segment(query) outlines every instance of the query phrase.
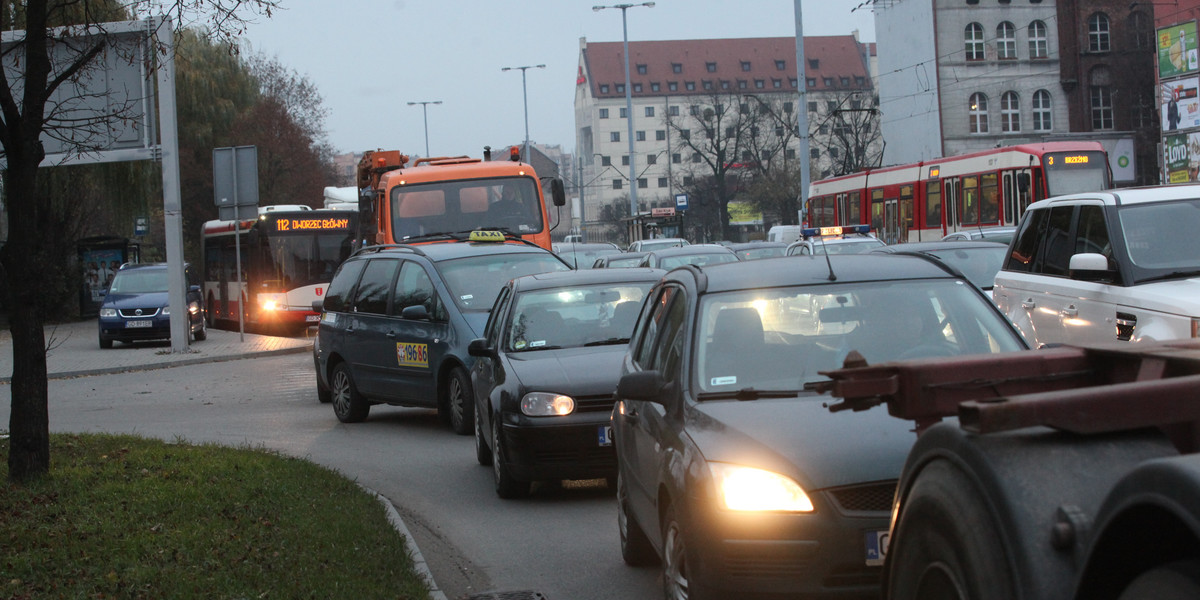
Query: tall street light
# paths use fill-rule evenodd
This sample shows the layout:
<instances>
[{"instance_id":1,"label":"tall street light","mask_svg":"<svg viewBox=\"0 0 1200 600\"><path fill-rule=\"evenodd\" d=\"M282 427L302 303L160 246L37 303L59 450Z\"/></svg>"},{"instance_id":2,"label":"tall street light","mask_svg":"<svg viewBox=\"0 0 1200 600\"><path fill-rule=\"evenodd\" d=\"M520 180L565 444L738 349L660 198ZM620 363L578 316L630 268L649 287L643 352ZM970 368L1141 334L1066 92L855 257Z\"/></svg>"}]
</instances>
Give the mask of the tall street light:
<instances>
[{"instance_id":1,"label":"tall street light","mask_svg":"<svg viewBox=\"0 0 1200 600\"><path fill-rule=\"evenodd\" d=\"M637 182L635 171L634 130L631 91L629 55L626 13L629 8L641 6L654 7L655 2L643 2L634 4L599 5L593 6L593 11L598 12L604 9L614 8L620 9L622 13L624 53L625 89L627 120L627 131L629 151L631 219L638 215Z\"/></svg>"},{"instance_id":2,"label":"tall street light","mask_svg":"<svg viewBox=\"0 0 1200 600\"><path fill-rule=\"evenodd\" d=\"M428 140L429 140L428 132L427 109L427 105L432 104L438 105L442 104L442 101L439 100L435 101L430 101L406 102L410 106L419 104L422 105L424 121L425 141L425 156L430 157Z\"/></svg>"},{"instance_id":3,"label":"tall street light","mask_svg":"<svg viewBox=\"0 0 1200 600\"><path fill-rule=\"evenodd\" d=\"M513 67L503 67L501 71L520 70L522 74L522 80L524 111L525 129L524 152L524 159L527 163L531 162L531 158L529 154L529 128L528 109L526 79L526 71L531 68L546 68L545 64Z\"/></svg>"}]
</instances>

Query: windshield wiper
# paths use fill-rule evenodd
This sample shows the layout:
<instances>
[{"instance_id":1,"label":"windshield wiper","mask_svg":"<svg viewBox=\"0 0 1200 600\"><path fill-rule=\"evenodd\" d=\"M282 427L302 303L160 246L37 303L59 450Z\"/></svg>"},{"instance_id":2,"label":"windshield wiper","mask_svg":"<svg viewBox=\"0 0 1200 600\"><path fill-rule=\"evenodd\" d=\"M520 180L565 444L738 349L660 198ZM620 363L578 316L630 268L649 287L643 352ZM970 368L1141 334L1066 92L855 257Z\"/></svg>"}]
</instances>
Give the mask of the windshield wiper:
<instances>
[{"instance_id":1,"label":"windshield wiper","mask_svg":"<svg viewBox=\"0 0 1200 600\"><path fill-rule=\"evenodd\" d=\"M517 352L524 352L546 350L552 350L561 349L564 347L560 345L543 345L541 346L531 347L527 347L520 350Z\"/></svg>"},{"instance_id":2,"label":"windshield wiper","mask_svg":"<svg viewBox=\"0 0 1200 600\"><path fill-rule=\"evenodd\" d=\"M740 401L755 400L762 398L786 398L799 396L802 392L801 390L758 390L752 387L748 387L735 390L708 392L704 392L697 394L696 398L701 401L719 399L735 399Z\"/></svg>"},{"instance_id":3,"label":"windshield wiper","mask_svg":"<svg viewBox=\"0 0 1200 600\"><path fill-rule=\"evenodd\" d=\"M611 338L589 342L584 344L585 347L594 346L624 344L629 343L630 339L629 337L614 337L616 338Z\"/></svg>"},{"instance_id":4,"label":"windshield wiper","mask_svg":"<svg viewBox=\"0 0 1200 600\"><path fill-rule=\"evenodd\" d=\"M1138 283L1142 283L1172 279L1187 277L1195 277L1200 276L1200 270L1190 270L1186 271L1175 271L1168 274L1151 277L1138 280Z\"/></svg>"}]
</instances>

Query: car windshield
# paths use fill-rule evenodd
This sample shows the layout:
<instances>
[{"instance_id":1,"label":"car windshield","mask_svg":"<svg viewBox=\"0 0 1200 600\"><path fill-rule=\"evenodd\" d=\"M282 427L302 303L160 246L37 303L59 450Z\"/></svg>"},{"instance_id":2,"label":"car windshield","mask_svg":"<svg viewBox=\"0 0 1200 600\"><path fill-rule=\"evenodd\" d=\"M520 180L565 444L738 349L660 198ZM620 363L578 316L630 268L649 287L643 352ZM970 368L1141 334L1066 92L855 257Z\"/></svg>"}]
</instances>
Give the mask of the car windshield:
<instances>
[{"instance_id":1,"label":"car windshield","mask_svg":"<svg viewBox=\"0 0 1200 600\"><path fill-rule=\"evenodd\" d=\"M616 257L607 259L607 267L634 267L638 266L644 257L644 255L639 254L631 257Z\"/></svg>"},{"instance_id":2,"label":"car windshield","mask_svg":"<svg viewBox=\"0 0 1200 600\"><path fill-rule=\"evenodd\" d=\"M1200 270L1200 236L1196 235L1200 228L1200 199L1174 202L1141 203L1125 205L1118 212L1121 231L1132 264L1138 268L1136 275L1138 280L1168 277L1174 272L1187 273Z\"/></svg>"},{"instance_id":3,"label":"car windshield","mask_svg":"<svg viewBox=\"0 0 1200 600\"><path fill-rule=\"evenodd\" d=\"M441 233L460 233L486 227L506 228L520 235L536 233L543 231L543 221L541 203L534 180L528 177L510 177L506 178L487 178L457 181L444 181L396 186L392 189L390 201L394 235L397 239Z\"/></svg>"},{"instance_id":4,"label":"car windshield","mask_svg":"<svg viewBox=\"0 0 1200 600\"><path fill-rule=\"evenodd\" d=\"M969 248L934 250L927 251L927 253L956 268L966 276L969 281L982 289L991 289L994 284L995 277L1008 253L1006 246L997 245L993 248L983 248L979 247Z\"/></svg>"},{"instance_id":5,"label":"car windshield","mask_svg":"<svg viewBox=\"0 0 1200 600\"><path fill-rule=\"evenodd\" d=\"M730 252L722 253L710 253L690 255L670 256L661 258L659 268L667 270L686 265L692 265L703 266L731 262L737 262L738 259L736 255Z\"/></svg>"},{"instance_id":6,"label":"car windshield","mask_svg":"<svg viewBox=\"0 0 1200 600\"><path fill-rule=\"evenodd\" d=\"M578 269L584 269L591 268L598 257L622 252L617 247L590 247L586 248L572 247L568 245L559 249L557 253L564 261Z\"/></svg>"},{"instance_id":7,"label":"car windshield","mask_svg":"<svg viewBox=\"0 0 1200 600\"><path fill-rule=\"evenodd\" d=\"M517 295L504 344L506 350L515 352L594 345L623 345L628 343L644 297L653 282L639 282L566 287L528 291Z\"/></svg>"},{"instance_id":8,"label":"car windshield","mask_svg":"<svg viewBox=\"0 0 1200 600\"><path fill-rule=\"evenodd\" d=\"M785 247L781 246L777 247L768 247L740 250L736 251L737 255L743 260L749 260L784 256L785 251Z\"/></svg>"},{"instance_id":9,"label":"car windshield","mask_svg":"<svg viewBox=\"0 0 1200 600\"><path fill-rule=\"evenodd\" d=\"M814 241L814 253L827 253L832 255L865 253L874 248L885 245L882 241L874 238L865 238L861 240L845 241L840 241L832 243L823 243L819 241Z\"/></svg>"},{"instance_id":10,"label":"car windshield","mask_svg":"<svg viewBox=\"0 0 1200 600\"><path fill-rule=\"evenodd\" d=\"M1004 229L1002 230L987 230L980 232L979 239L989 241L1006 244L1010 243L1015 234L1015 229Z\"/></svg>"},{"instance_id":11,"label":"car windshield","mask_svg":"<svg viewBox=\"0 0 1200 600\"><path fill-rule=\"evenodd\" d=\"M639 246L639 251L645 252L672 247L679 247L687 244L686 242L678 239L664 239L660 240L642 240Z\"/></svg>"},{"instance_id":12,"label":"car windshield","mask_svg":"<svg viewBox=\"0 0 1200 600\"><path fill-rule=\"evenodd\" d=\"M490 308L500 289L511 279L526 275L555 271L566 271L571 269L555 256L548 253L507 253L503 254L489 254L440 262L438 268L458 306L463 310L486 310Z\"/></svg>"},{"instance_id":13,"label":"car windshield","mask_svg":"<svg viewBox=\"0 0 1200 600\"><path fill-rule=\"evenodd\" d=\"M115 294L128 294L162 292L168 292L168 274L166 269L143 269L120 270L113 279L109 292Z\"/></svg>"},{"instance_id":14,"label":"car windshield","mask_svg":"<svg viewBox=\"0 0 1200 600\"><path fill-rule=\"evenodd\" d=\"M855 350L871 364L903 359L1022 350L1024 346L1012 328L987 300L962 280L952 279L839 283L706 294L700 305L695 370L697 387L701 393L734 392L741 390L803 390L804 383L826 379L819 372L840 368L849 352Z\"/></svg>"}]
</instances>

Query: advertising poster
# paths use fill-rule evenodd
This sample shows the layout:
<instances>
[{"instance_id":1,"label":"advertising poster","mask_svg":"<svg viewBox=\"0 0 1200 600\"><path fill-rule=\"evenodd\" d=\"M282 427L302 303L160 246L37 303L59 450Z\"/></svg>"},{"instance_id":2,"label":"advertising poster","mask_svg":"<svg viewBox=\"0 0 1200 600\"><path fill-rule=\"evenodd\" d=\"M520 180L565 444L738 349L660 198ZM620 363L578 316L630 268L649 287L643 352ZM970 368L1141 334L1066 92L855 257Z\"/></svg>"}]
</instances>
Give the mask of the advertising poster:
<instances>
[{"instance_id":1,"label":"advertising poster","mask_svg":"<svg viewBox=\"0 0 1200 600\"><path fill-rule=\"evenodd\" d=\"M728 204L728 210L730 217L729 225L760 225L763 223L762 216L762 212L756 208L753 204L747 202L731 201Z\"/></svg>"},{"instance_id":2,"label":"advertising poster","mask_svg":"<svg viewBox=\"0 0 1200 600\"><path fill-rule=\"evenodd\" d=\"M1161 99L1162 131L1167 132L1200 127L1200 78L1192 77L1163 82L1160 87Z\"/></svg>"},{"instance_id":3,"label":"advertising poster","mask_svg":"<svg viewBox=\"0 0 1200 600\"><path fill-rule=\"evenodd\" d=\"M1167 183L1188 183L1200 180L1200 140L1200 132L1183 135L1177 135L1165 136L1163 146Z\"/></svg>"},{"instance_id":4,"label":"advertising poster","mask_svg":"<svg viewBox=\"0 0 1200 600\"><path fill-rule=\"evenodd\" d=\"M102 294L106 290L116 270L120 267L123 257L122 251L118 249L100 249L87 251L80 255L83 262L85 283L90 293L92 302L101 302Z\"/></svg>"},{"instance_id":5,"label":"advertising poster","mask_svg":"<svg viewBox=\"0 0 1200 600\"><path fill-rule=\"evenodd\" d=\"M1200 67L1200 57L1198 57L1197 28L1195 20L1162 28L1157 30L1158 59L1160 79L1175 77L1197 71Z\"/></svg>"}]
</instances>

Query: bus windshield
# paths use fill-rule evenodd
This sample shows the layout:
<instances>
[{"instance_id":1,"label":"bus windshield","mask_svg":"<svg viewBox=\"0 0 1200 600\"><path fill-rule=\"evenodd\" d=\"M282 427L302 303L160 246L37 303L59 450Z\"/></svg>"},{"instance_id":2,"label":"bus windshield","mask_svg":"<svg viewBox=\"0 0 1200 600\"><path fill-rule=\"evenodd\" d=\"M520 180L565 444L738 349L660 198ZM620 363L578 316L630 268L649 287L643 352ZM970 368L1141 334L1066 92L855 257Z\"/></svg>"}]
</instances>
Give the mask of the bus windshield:
<instances>
[{"instance_id":1,"label":"bus windshield","mask_svg":"<svg viewBox=\"0 0 1200 600\"><path fill-rule=\"evenodd\" d=\"M535 181L529 177L507 177L422 183L392 187L390 204L394 237L397 241L406 238L436 234L466 232L481 228L503 228L519 235L539 233L544 229L543 215Z\"/></svg>"},{"instance_id":2,"label":"bus windshield","mask_svg":"<svg viewBox=\"0 0 1200 600\"><path fill-rule=\"evenodd\" d=\"M273 280L280 282L280 289L292 289L313 284L329 282L340 263L350 254L353 236L350 231L336 236L326 232L301 234L277 234L269 236L262 248L261 276L264 281Z\"/></svg>"},{"instance_id":3,"label":"bus windshield","mask_svg":"<svg viewBox=\"0 0 1200 600\"><path fill-rule=\"evenodd\" d=\"M1111 187L1108 176L1108 165L1104 153L1097 151L1085 151L1081 152L1055 152L1046 154L1043 161L1048 186L1047 197L1102 190Z\"/></svg>"}]
</instances>

